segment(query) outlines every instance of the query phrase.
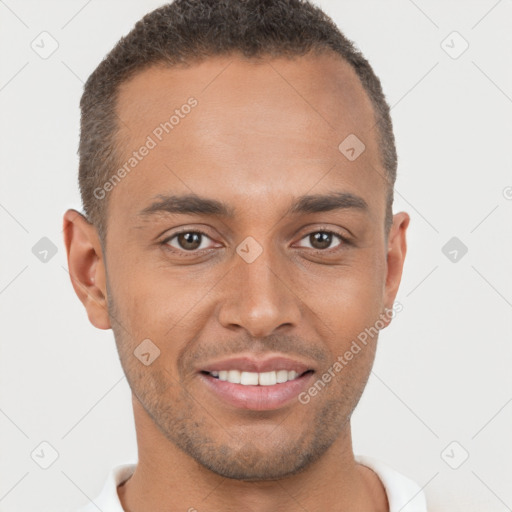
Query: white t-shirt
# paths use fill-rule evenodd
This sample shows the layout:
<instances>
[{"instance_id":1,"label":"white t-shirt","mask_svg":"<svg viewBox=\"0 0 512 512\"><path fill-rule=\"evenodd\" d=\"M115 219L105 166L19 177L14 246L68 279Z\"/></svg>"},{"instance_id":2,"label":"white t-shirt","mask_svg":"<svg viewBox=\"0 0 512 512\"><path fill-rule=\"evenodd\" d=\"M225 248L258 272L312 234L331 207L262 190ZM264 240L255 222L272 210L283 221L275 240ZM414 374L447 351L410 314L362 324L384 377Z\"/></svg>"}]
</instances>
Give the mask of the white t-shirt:
<instances>
[{"instance_id":1,"label":"white t-shirt","mask_svg":"<svg viewBox=\"0 0 512 512\"><path fill-rule=\"evenodd\" d=\"M389 512L427 512L425 495L416 483L390 467L371 457L355 455L356 462L368 467L378 475L385 489L389 504ZM131 463L116 466L111 470L103 487L96 499L75 512L99 512L124 512L117 493L117 486L127 480L134 472L136 464Z\"/></svg>"}]
</instances>

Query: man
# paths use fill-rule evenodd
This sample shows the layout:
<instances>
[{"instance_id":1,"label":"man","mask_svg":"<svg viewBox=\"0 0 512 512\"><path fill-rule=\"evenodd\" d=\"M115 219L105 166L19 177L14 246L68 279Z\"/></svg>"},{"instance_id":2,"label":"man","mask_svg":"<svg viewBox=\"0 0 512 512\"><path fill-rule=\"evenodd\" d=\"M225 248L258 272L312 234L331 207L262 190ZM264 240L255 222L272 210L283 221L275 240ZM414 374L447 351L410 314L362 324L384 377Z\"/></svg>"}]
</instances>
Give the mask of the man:
<instances>
[{"instance_id":1,"label":"man","mask_svg":"<svg viewBox=\"0 0 512 512\"><path fill-rule=\"evenodd\" d=\"M353 456L350 419L365 387L374 359L378 334L392 319L406 251L407 212L391 214L397 161L389 110L378 80L367 62L321 10L302 0L178 0L145 16L115 47L86 82L82 103L79 177L85 216L72 209L64 213L64 235L73 286L94 327L113 330L123 370L131 387L138 446L138 464L114 467L99 497L82 511L264 511L417 512L426 510L424 495L415 483L372 457Z\"/></svg>"}]
</instances>

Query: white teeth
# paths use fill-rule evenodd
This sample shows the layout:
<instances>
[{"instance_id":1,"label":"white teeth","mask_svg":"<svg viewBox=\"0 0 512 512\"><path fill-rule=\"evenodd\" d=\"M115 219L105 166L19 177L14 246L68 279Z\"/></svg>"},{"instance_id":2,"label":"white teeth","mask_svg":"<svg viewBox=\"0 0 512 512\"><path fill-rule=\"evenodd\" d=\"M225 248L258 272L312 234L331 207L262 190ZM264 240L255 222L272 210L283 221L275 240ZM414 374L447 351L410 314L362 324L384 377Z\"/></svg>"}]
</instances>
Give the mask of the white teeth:
<instances>
[{"instance_id":1,"label":"white teeth","mask_svg":"<svg viewBox=\"0 0 512 512\"><path fill-rule=\"evenodd\" d=\"M210 374L214 377L218 377L219 380L226 381L232 383L246 385L253 385L270 386L279 383L284 383L288 381L296 379L299 375L296 371L292 371L282 370L258 373L235 370L222 370L220 371L211 371Z\"/></svg>"},{"instance_id":2,"label":"white teeth","mask_svg":"<svg viewBox=\"0 0 512 512\"><path fill-rule=\"evenodd\" d=\"M245 371L241 373L240 384L247 385L258 385L258 373L252 372L245 372Z\"/></svg>"},{"instance_id":3,"label":"white teeth","mask_svg":"<svg viewBox=\"0 0 512 512\"><path fill-rule=\"evenodd\" d=\"M259 373L259 384L263 386L267 386L276 384L277 382L276 371L273 371L269 372Z\"/></svg>"},{"instance_id":4,"label":"white teeth","mask_svg":"<svg viewBox=\"0 0 512 512\"><path fill-rule=\"evenodd\" d=\"M282 383L287 382L288 378L288 371L286 370L280 370L276 372L276 379L277 383Z\"/></svg>"},{"instance_id":5,"label":"white teeth","mask_svg":"<svg viewBox=\"0 0 512 512\"><path fill-rule=\"evenodd\" d=\"M240 383L241 381L241 372L237 370L229 370L228 373L228 379L227 377L228 382L235 383Z\"/></svg>"}]
</instances>

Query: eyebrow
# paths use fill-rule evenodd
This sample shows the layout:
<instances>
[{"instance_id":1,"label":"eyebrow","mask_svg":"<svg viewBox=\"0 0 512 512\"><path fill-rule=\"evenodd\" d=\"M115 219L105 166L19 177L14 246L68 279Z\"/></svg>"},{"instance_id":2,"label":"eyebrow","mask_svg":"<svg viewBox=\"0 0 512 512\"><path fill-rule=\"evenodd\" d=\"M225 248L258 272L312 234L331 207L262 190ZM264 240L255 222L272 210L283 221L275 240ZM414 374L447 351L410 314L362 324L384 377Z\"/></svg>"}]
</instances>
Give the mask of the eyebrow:
<instances>
[{"instance_id":1,"label":"eyebrow","mask_svg":"<svg viewBox=\"0 0 512 512\"><path fill-rule=\"evenodd\" d=\"M138 217L147 218L157 214L168 213L181 215L186 214L205 215L231 218L235 218L235 209L223 202L213 199L199 196L195 194L187 194L185 195L159 195L155 197L156 201L138 213ZM342 210L353 209L368 213L368 203L361 197L348 192L333 192L328 194L300 195L285 212L285 216L291 215L326 212L336 210Z\"/></svg>"}]
</instances>

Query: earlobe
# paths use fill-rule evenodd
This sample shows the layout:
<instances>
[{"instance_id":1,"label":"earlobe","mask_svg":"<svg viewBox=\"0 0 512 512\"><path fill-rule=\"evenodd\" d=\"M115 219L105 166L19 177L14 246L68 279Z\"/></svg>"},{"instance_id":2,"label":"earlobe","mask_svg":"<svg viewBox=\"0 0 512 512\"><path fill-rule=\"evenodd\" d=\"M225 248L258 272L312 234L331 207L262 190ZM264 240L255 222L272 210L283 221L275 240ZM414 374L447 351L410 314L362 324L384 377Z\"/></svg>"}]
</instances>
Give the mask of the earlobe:
<instances>
[{"instance_id":1,"label":"earlobe","mask_svg":"<svg viewBox=\"0 0 512 512\"><path fill-rule=\"evenodd\" d=\"M405 212L401 212L393 215L393 223L389 235L387 254L387 268L384 303L386 309L392 309L394 301L396 297L401 280L404 263L407 249L406 236L406 231L410 221L409 215Z\"/></svg>"},{"instance_id":2,"label":"earlobe","mask_svg":"<svg viewBox=\"0 0 512 512\"><path fill-rule=\"evenodd\" d=\"M108 312L108 307L104 258L100 241L96 228L78 211L71 209L65 212L63 220L63 232L68 262L69 273L74 290L86 309L90 322L99 329L107 329L111 328Z\"/></svg>"}]
</instances>

